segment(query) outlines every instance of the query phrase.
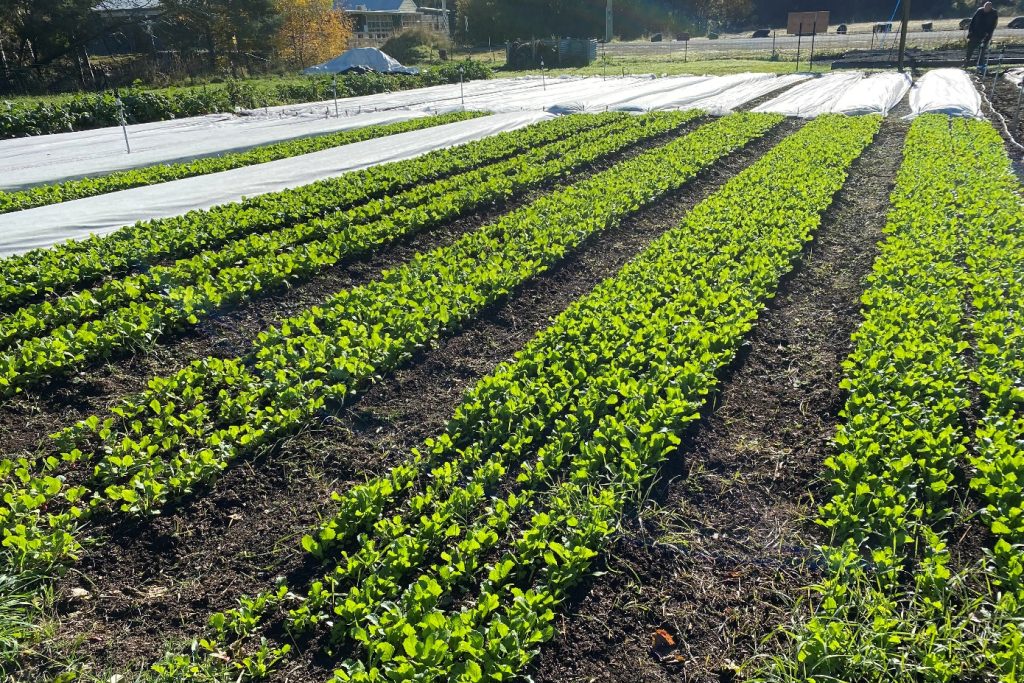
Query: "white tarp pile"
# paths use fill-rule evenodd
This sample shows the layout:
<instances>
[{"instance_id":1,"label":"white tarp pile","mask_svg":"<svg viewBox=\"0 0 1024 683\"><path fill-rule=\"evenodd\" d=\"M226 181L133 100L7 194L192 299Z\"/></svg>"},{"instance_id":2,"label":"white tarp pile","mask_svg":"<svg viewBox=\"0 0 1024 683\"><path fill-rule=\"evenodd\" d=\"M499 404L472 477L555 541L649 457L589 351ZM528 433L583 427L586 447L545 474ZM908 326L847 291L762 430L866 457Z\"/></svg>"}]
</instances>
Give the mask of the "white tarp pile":
<instances>
[{"instance_id":1,"label":"white tarp pile","mask_svg":"<svg viewBox=\"0 0 1024 683\"><path fill-rule=\"evenodd\" d=\"M1008 81L1019 87L1024 79L1024 69L1017 68L1007 70L1004 74L1004 78Z\"/></svg>"},{"instance_id":2,"label":"white tarp pile","mask_svg":"<svg viewBox=\"0 0 1024 683\"><path fill-rule=\"evenodd\" d=\"M737 108L777 90L790 87L809 78L809 74L788 74L782 76L748 80L736 83L719 93L690 102L690 106L704 110L713 115L723 115L731 112ZM728 79L737 77L724 77Z\"/></svg>"},{"instance_id":3,"label":"white tarp pile","mask_svg":"<svg viewBox=\"0 0 1024 683\"><path fill-rule=\"evenodd\" d=\"M840 96L832 108L832 112L850 115L879 114L884 116L903 99L913 82L909 74L892 73L877 73L856 83Z\"/></svg>"},{"instance_id":4,"label":"white tarp pile","mask_svg":"<svg viewBox=\"0 0 1024 683\"><path fill-rule=\"evenodd\" d=\"M846 91L863 78L863 72L841 72L830 74L804 82L766 103L754 108L754 112L771 112L791 116L810 118L829 112Z\"/></svg>"},{"instance_id":5,"label":"white tarp pile","mask_svg":"<svg viewBox=\"0 0 1024 683\"><path fill-rule=\"evenodd\" d=\"M391 73L415 75L419 73L419 69L405 66L379 49L370 47L350 49L338 56L326 62L304 69L305 74L333 74L342 73L354 68L363 68L382 73Z\"/></svg>"},{"instance_id":6,"label":"white tarp pile","mask_svg":"<svg viewBox=\"0 0 1024 683\"><path fill-rule=\"evenodd\" d=\"M245 197L301 186L325 178L383 163L411 158L435 150L465 143L522 127L552 117L542 112L524 112L489 116L435 127L426 134L416 131L361 142L315 153L228 171L117 192L79 200L0 215L0 256L6 256L94 234L103 235L141 220L180 215L189 211L237 201Z\"/></svg>"},{"instance_id":7,"label":"white tarp pile","mask_svg":"<svg viewBox=\"0 0 1024 683\"><path fill-rule=\"evenodd\" d=\"M621 111L631 111L636 112L674 110L693 108L695 102L719 95L733 88L740 87L753 82L771 79L770 74L754 74L749 73L722 77L705 77L692 79L681 87L643 97L636 98L616 108Z\"/></svg>"},{"instance_id":8,"label":"white tarp pile","mask_svg":"<svg viewBox=\"0 0 1024 683\"><path fill-rule=\"evenodd\" d=\"M937 69L927 72L914 86L910 94L911 117L926 113L939 113L957 116L978 118L982 117L980 96L967 73L959 69Z\"/></svg>"}]
</instances>

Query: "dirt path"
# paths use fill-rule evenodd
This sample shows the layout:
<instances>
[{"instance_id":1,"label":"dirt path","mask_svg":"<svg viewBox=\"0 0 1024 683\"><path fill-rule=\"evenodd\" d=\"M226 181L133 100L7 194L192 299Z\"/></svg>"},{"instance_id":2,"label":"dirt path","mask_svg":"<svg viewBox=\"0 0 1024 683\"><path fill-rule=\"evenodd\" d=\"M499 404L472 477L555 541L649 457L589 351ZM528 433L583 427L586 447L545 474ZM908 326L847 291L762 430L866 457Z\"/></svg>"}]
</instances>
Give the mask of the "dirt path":
<instances>
[{"instance_id":1,"label":"dirt path","mask_svg":"<svg viewBox=\"0 0 1024 683\"><path fill-rule=\"evenodd\" d=\"M312 280L269 292L239 307L216 314L196 327L158 340L151 348L134 353L130 350L124 355L107 363L90 367L69 378L55 381L52 385L31 390L25 396L0 404L0 442L4 443L3 452L33 451L46 435L95 413L103 413L118 400L144 389L149 378L173 373L196 359L208 356L233 357L246 353L257 334L269 326L321 302L338 291L367 283L377 278L382 270L404 264L416 253L450 244L462 236L560 187L581 181L616 164L685 134L704 123L707 119L690 122L672 132L652 138L520 196L475 211L447 224L399 239L368 255L351 258L322 273Z\"/></svg>"},{"instance_id":2,"label":"dirt path","mask_svg":"<svg viewBox=\"0 0 1024 683\"><path fill-rule=\"evenodd\" d=\"M609 551L604 574L583 587L558 622L556 639L542 649L532 675L538 683L577 681L732 681L737 667L755 651L758 641L790 617L792 602L816 575L815 556L809 548L819 539L809 518L813 496L821 492L821 463L833 436L844 397L838 386L843 362L851 348L850 336L859 322L859 297L877 251L907 125L893 116L886 121L879 137L857 163L813 242L758 324L726 379L713 407L691 434L691 440L662 474L640 512L624 519L624 533ZM654 652L652 646L655 629L665 629L676 644Z\"/></svg>"},{"instance_id":3,"label":"dirt path","mask_svg":"<svg viewBox=\"0 0 1024 683\"><path fill-rule=\"evenodd\" d=\"M316 522L331 492L396 464L424 438L441 430L464 392L474 382L520 348L557 313L620 268L695 205L799 125L788 121L763 139L718 164L677 193L614 230L595 237L555 269L527 284L503 303L487 311L459 333L424 352L409 365L381 381L344 413L328 418L287 442L273 456L232 468L212 489L141 527L97 530L111 537L103 546L88 554L58 587L61 613L58 649L77 641L79 655L101 666L125 670L158 656L167 642L184 642L198 633L209 612L232 606L238 596L264 589L275 576L307 577L312 568L302 566L305 556L296 551L299 537ZM90 600L69 599L74 587L90 591ZM303 680L300 672L288 680Z\"/></svg>"}]
</instances>

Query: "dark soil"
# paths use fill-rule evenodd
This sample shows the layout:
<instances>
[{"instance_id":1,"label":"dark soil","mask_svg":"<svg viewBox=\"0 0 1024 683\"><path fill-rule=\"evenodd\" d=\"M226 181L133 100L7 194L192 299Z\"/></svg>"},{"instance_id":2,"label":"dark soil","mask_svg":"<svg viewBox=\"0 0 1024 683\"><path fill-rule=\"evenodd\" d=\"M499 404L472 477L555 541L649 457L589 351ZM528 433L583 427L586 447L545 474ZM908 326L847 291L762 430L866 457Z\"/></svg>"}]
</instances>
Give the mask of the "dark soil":
<instances>
[{"instance_id":1,"label":"dark soil","mask_svg":"<svg viewBox=\"0 0 1024 683\"><path fill-rule=\"evenodd\" d=\"M794 601L820 574L813 545L822 539L810 520L814 500L824 493L821 462L828 452L845 396L840 390L841 364L852 350L851 335L859 323L860 295L876 254L907 126L894 115L885 122L880 136L853 167L849 179L825 217L815 239L769 305L688 442L660 474L641 510L624 518L622 534L608 550L604 573L579 589L556 624L556 637L542 649L532 676L537 682L592 681L732 681L741 665L759 650L759 640L792 617ZM664 629L670 639L654 647L656 630Z\"/></svg>"},{"instance_id":2,"label":"dark soil","mask_svg":"<svg viewBox=\"0 0 1024 683\"><path fill-rule=\"evenodd\" d=\"M140 526L93 529L105 542L87 555L57 587L60 628L54 647L65 651L76 642L78 655L103 669L124 670L138 667L160 655L167 644L182 644L201 632L209 613L233 606L238 596L264 590L276 576L309 576L308 558L297 549L299 537L330 509L329 493L387 469L405 457L409 449L443 428L465 390L502 361L507 360L555 315L625 264L696 204L799 125L788 121L764 138L716 165L682 190L616 228L591 239L551 271L525 285L504 302L486 311L460 332L423 351L413 362L377 383L349 409L310 428L284 443L272 455L231 468L210 490ZM325 675L307 660L298 661L288 680L322 680ZM75 587L90 591L86 599L70 597Z\"/></svg>"},{"instance_id":3,"label":"dark soil","mask_svg":"<svg viewBox=\"0 0 1024 683\"><path fill-rule=\"evenodd\" d=\"M149 348L128 351L119 358L100 366L86 367L72 377L55 380L51 385L31 390L25 395L0 404L0 439L3 453L36 450L45 436L92 414L103 413L119 400L143 390L150 377L169 375L203 356L233 357L245 354L260 331L325 300L338 291L364 284L377 278L383 269L396 267L408 261L414 254L450 244L460 237L560 187L575 183L691 131L705 121L697 119L669 133L652 138L515 198L473 212L445 225L399 239L369 255L354 257L320 274L312 280L270 292L238 308L224 311L204 321L194 328L160 339Z\"/></svg>"}]
</instances>

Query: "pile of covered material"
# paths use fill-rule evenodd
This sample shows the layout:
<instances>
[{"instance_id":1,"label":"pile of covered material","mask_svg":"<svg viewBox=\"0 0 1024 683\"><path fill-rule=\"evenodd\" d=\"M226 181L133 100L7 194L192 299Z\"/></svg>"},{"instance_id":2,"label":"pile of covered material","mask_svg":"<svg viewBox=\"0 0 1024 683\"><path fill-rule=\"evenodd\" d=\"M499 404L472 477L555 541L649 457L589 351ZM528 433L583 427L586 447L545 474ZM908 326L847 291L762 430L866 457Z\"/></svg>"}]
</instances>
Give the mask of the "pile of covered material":
<instances>
[{"instance_id":1,"label":"pile of covered material","mask_svg":"<svg viewBox=\"0 0 1024 683\"><path fill-rule=\"evenodd\" d=\"M342 74L354 71L359 72L372 71L382 73L393 73L414 75L419 73L418 69L411 67L406 67L390 56L376 48L353 48L328 61L304 70L305 74Z\"/></svg>"}]
</instances>

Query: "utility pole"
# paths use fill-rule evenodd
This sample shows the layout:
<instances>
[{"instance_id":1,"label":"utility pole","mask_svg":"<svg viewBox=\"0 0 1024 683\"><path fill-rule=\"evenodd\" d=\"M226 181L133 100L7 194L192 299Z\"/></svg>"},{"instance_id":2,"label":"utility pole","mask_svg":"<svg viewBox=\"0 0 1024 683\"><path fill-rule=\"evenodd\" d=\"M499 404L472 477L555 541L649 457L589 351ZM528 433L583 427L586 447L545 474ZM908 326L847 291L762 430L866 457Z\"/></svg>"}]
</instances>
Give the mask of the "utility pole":
<instances>
[{"instance_id":1,"label":"utility pole","mask_svg":"<svg viewBox=\"0 0 1024 683\"><path fill-rule=\"evenodd\" d=\"M605 41L606 44L611 42L613 37L613 0L607 0L606 13L606 18Z\"/></svg>"},{"instance_id":2,"label":"utility pole","mask_svg":"<svg viewBox=\"0 0 1024 683\"><path fill-rule=\"evenodd\" d=\"M908 31L908 27L910 19L910 0L902 0L903 9L902 18L902 23L900 37L898 63L898 71L904 72L905 57L906 41Z\"/></svg>"}]
</instances>

